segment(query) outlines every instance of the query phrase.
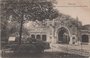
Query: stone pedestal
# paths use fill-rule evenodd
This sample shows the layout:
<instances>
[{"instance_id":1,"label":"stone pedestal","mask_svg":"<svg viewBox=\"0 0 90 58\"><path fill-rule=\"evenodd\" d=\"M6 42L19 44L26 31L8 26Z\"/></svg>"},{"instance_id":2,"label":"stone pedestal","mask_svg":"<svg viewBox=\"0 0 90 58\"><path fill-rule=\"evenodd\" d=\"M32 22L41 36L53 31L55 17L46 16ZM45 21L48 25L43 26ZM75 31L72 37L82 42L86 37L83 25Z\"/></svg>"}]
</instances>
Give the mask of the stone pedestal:
<instances>
[{"instance_id":1,"label":"stone pedestal","mask_svg":"<svg viewBox=\"0 0 90 58\"><path fill-rule=\"evenodd\" d=\"M72 37L70 37L70 41L69 44L73 44Z\"/></svg>"},{"instance_id":2,"label":"stone pedestal","mask_svg":"<svg viewBox=\"0 0 90 58\"><path fill-rule=\"evenodd\" d=\"M52 39L51 43L55 44L56 42L56 40L53 36Z\"/></svg>"}]
</instances>

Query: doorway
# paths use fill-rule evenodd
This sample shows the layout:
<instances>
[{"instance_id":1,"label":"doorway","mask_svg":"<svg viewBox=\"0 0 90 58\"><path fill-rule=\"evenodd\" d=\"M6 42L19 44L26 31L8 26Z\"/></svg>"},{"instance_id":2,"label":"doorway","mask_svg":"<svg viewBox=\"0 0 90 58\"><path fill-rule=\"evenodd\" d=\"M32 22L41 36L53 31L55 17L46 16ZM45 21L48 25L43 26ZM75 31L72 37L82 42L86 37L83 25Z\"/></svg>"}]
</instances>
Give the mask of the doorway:
<instances>
[{"instance_id":1,"label":"doorway","mask_svg":"<svg viewBox=\"0 0 90 58\"><path fill-rule=\"evenodd\" d=\"M69 44L70 39L69 35L69 31L65 28L63 27L59 29L58 36L58 42L62 44Z\"/></svg>"}]
</instances>

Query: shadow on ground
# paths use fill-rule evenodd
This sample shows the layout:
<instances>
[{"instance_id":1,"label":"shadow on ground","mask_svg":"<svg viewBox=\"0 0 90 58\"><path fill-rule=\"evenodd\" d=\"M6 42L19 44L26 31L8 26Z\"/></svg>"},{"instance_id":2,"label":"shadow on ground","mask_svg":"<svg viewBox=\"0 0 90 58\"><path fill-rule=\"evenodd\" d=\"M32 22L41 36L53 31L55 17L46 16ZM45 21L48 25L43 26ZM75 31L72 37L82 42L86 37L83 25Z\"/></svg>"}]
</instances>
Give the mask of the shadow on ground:
<instances>
[{"instance_id":1,"label":"shadow on ground","mask_svg":"<svg viewBox=\"0 0 90 58\"><path fill-rule=\"evenodd\" d=\"M2 54L2 58L89 58L87 57L78 55L70 54L63 53L57 52L46 52L42 53L8 53Z\"/></svg>"}]
</instances>

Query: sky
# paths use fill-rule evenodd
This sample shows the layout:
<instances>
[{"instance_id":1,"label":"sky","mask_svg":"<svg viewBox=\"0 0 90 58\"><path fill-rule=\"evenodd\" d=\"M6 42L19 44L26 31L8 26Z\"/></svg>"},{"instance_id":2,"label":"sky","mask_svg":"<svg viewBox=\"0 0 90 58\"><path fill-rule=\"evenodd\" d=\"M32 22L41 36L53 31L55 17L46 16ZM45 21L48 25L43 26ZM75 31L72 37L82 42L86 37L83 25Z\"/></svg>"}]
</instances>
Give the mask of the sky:
<instances>
[{"instance_id":1,"label":"sky","mask_svg":"<svg viewBox=\"0 0 90 58\"><path fill-rule=\"evenodd\" d=\"M64 14L69 15L74 18L78 17L79 19L79 21L81 21L83 25L90 24L90 0L55 0L58 2L55 4L55 8L60 12Z\"/></svg>"}]
</instances>

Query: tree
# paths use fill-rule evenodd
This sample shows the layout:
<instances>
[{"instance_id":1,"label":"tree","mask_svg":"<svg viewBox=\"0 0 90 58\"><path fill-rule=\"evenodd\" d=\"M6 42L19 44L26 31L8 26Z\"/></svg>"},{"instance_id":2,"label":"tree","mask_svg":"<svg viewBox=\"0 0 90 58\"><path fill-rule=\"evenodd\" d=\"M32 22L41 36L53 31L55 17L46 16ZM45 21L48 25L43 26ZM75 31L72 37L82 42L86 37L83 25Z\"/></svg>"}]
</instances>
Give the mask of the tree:
<instances>
[{"instance_id":1,"label":"tree","mask_svg":"<svg viewBox=\"0 0 90 58\"><path fill-rule=\"evenodd\" d=\"M33 21L37 20L41 21L47 19L52 19L56 18L58 14L57 10L53 9L53 5L51 1L48 2L47 0L43 1L45 2L40 2L40 0L18 0L20 1L16 0L12 1L14 0L6 0L9 2L5 2L1 5L5 6L3 7L3 11L6 13L8 13L8 15L6 14L4 15L8 16L13 15L13 16L15 19L13 20L17 20L16 19L16 17L18 21L22 15L26 16L24 17L30 20L34 20ZM21 21L21 20L20 19L20 21Z\"/></svg>"},{"instance_id":2,"label":"tree","mask_svg":"<svg viewBox=\"0 0 90 58\"><path fill-rule=\"evenodd\" d=\"M54 9L53 10L53 5L51 1L45 0L3 0L1 6L2 6L1 10L2 12L2 16L7 18L5 18L6 20L7 21L8 21L10 16L12 15L13 18L12 18L11 22L16 21L20 22L21 23L20 32L20 40L18 41L21 41L22 31L22 27L25 20L29 20L36 21L34 20L42 21L46 19L50 19L51 20L57 17L58 15L58 11Z\"/></svg>"}]
</instances>

